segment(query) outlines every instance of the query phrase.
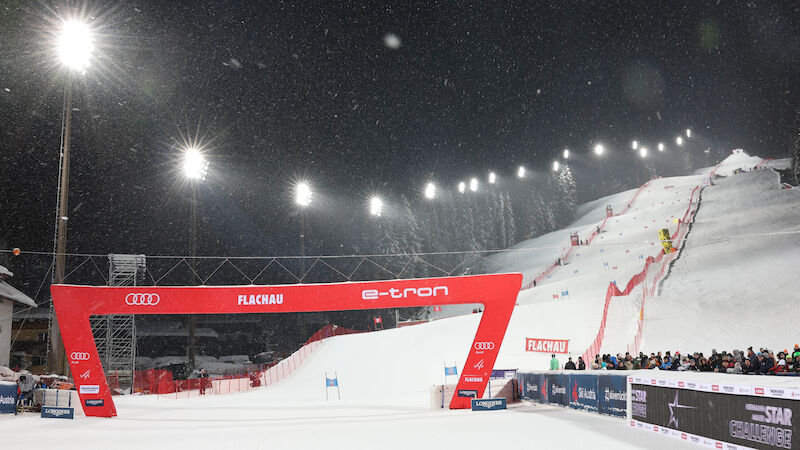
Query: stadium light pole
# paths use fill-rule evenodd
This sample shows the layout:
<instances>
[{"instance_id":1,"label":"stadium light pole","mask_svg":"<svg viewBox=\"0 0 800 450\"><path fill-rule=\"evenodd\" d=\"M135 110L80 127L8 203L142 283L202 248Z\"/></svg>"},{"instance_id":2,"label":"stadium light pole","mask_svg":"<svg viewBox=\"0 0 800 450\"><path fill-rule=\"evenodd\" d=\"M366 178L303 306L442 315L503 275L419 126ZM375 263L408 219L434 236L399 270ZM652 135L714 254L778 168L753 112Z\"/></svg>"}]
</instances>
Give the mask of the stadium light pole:
<instances>
[{"instance_id":1,"label":"stadium light pole","mask_svg":"<svg viewBox=\"0 0 800 450\"><path fill-rule=\"evenodd\" d=\"M305 236L306 232L305 227L305 216L307 207L311 204L313 193L309 184L305 182L299 182L295 187L295 203L300 209L300 213L301 231L300 235L301 245L301 281L305 274Z\"/></svg>"},{"instance_id":2,"label":"stadium light pole","mask_svg":"<svg viewBox=\"0 0 800 450\"><path fill-rule=\"evenodd\" d=\"M602 157L605 151L604 145L600 144L596 144L593 150L598 159L600 165L601 187L601 196L605 192L604 173L603 159Z\"/></svg>"},{"instance_id":3,"label":"stadium light pole","mask_svg":"<svg viewBox=\"0 0 800 450\"><path fill-rule=\"evenodd\" d=\"M207 174L208 168L208 163L200 150L195 147L184 148L182 165L183 175L187 179L191 186L192 197L191 204L191 219L190 230L191 252L192 261L191 266L194 275L196 275L197 237L198 192L198 184L204 180ZM191 371L195 369L196 338L196 315L193 314L188 316L188 331L187 354L189 370Z\"/></svg>"},{"instance_id":4,"label":"stadium light pole","mask_svg":"<svg viewBox=\"0 0 800 450\"><path fill-rule=\"evenodd\" d=\"M94 52L94 36L88 24L75 20L62 21L55 43L58 59L67 72L65 82L65 99L64 103L60 173L56 225L55 263L53 277L54 284L60 284L64 282L65 270L68 198L69 186L69 175L73 88L73 74L83 74L90 65L91 59ZM49 373L66 374L68 369L66 362L65 351L56 316L53 314L50 331L50 346L48 354L48 369Z\"/></svg>"}]
</instances>

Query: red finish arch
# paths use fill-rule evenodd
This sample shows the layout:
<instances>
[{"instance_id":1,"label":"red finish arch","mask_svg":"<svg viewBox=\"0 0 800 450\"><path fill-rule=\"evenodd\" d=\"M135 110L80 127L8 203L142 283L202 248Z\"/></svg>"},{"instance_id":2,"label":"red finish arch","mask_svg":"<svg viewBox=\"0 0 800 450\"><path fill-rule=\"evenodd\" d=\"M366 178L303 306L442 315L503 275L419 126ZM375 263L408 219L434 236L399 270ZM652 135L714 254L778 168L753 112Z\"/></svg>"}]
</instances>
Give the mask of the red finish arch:
<instances>
[{"instance_id":1,"label":"red finish arch","mask_svg":"<svg viewBox=\"0 0 800 450\"><path fill-rule=\"evenodd\" d=\"M460 390L475 390L479 398L483 395L505 334L522 281L522 274L495 274L474 276L300 285L272 285L165 287L112 287L57 285L51 287L53 301L71 370L80 396L82 406L87 416L116 417L116 411L91 331L89 319L91 315L124 314L221 314L315 312L480 303L484 305L483 314L457 386L457 390L449 405L452 410L470 408L470 398L457 396Z\"/></svg>"}]
</instances>

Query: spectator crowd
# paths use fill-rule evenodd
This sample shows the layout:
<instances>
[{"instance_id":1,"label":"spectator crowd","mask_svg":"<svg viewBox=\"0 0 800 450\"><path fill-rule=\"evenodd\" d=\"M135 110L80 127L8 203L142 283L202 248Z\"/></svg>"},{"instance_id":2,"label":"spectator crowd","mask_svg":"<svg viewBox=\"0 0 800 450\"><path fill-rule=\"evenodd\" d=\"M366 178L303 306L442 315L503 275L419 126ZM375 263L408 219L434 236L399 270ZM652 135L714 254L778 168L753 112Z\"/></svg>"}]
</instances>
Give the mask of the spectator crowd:
<instances>
[{"instance_id":1,"label":"spectator crowd","mask_svg":"<svg viewBox=\"0 0 800 450\"><path fill-rule=\"evenodd\" d=\"M721 373L773 375L778 374L793 374L800 375L800 347L796 344L791 352L786 349L775 354L772 350L761 348L756 353L751 346L745 352L738 350L717 352L715 348L707 358L701 351L690 354L682 354L677 351L670 351L646 354L641 351L638 356L634 356L627 352L623 355L619 353L615 356L609 354L597 355L588 367L582 357L578 357L578 362L573 362L571 356L565 365L563 370L629 370L652 369L679 371L717 372ZM559 369L559 364L553 353L550 365L551 370Z\"/></svg>"}]
</instances>

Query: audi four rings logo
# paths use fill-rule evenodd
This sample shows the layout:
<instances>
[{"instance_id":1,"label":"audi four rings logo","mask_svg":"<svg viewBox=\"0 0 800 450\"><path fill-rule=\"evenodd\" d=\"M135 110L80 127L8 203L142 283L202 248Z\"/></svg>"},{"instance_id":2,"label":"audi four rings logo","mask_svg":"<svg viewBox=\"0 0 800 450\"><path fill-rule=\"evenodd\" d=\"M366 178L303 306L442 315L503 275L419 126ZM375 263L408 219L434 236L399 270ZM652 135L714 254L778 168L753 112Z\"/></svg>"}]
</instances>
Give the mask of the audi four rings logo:
<instances>
[{"instance_id":1,"label":"audi four rings logo","mask_svg":"<svg viewBox=\"0 0 800 450\"><path fill-rule=\"evenodd\" d=\"M160 301L160 296L155 293L128 293L125 299L125 304L133 306L152 306L157 305Z\"/></svg>"},{"instance_id":2,"label":"audi four rings logo","mask_svg":"<svg viewBox=\"0 0 800 450\"><path fill-rule=\"evenodd\" d=\"M87 360L90 358L90 354L87 352L72 352L70 355L70 359L74 361L82 361Z\"/></svg>"},{"instance_id":3,"label":"audi four rings logo","mask_svg":"<svg viewBox=\"0 0 800 450\"><path fill-rule=\"evenodd\" d=\"M477 350L491 350L495 348L495 344L492 342L476 342L473 347Z\"/></svg>"}]
</instances>

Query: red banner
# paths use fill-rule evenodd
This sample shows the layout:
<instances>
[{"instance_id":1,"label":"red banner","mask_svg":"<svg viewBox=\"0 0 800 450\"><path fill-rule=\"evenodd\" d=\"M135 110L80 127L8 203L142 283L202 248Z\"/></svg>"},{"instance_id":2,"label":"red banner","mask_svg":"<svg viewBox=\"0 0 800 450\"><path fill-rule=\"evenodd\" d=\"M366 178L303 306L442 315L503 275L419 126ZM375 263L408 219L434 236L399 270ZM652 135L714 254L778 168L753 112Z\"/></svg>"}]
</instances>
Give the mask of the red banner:
<instances>
[{"instance_id":1,"label":"red banner","mask_svg":"<svg viewBox=\"0 0 800 450\"><path fill-rule=\"evenodd\" d=\"M526 338L526 351L530 352L551 353L568 353L568 340L545 339L535 338Z\"/></svg>"},{"instance_id":2,"label":"red banner","mask_svg":"<svg viewBox=\"0 0 800 450\"><path fill-rule=\"evenodd\" d=\"M361 310L480 303L484 305L483 313L464 366L474 369L464 370L455 391L477 391L478 399L483 395L505 334L522 281L522 274L495 274L474 276L320 284L252 286L132 287L109 287L58 285L51 286L54 307L62 335L71 372L82 376L74 379L86 416L116 417L116 411L88 321L91 315L126 314L217 314L274 313ZM450 403L450 409L467 409L471 407L469 397L461 397L455 394Z\"/></svg>"}]
</instances>

